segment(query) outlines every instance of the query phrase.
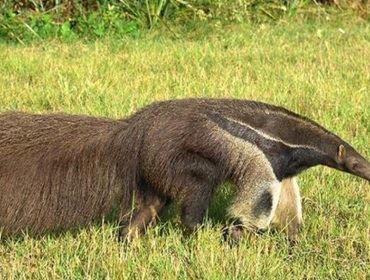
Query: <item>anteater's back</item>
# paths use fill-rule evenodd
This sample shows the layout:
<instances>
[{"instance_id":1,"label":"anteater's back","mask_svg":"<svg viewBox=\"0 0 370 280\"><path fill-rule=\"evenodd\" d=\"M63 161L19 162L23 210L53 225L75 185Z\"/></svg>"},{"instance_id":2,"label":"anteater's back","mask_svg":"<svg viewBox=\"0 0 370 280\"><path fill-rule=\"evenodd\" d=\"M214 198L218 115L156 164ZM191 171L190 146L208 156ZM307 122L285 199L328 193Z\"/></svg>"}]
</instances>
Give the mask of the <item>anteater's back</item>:
<instances>
[{"instance_id":1,"label":"anteater's back","mask_svg":"<svg viewBox=\"0 0 370 280\"><path fill-rule=\"evenodd\" d=\"M210 112L214 112L218 114L241 122L275 137L293 144L318 146L322 145L322 136L324 136L329 140L335 141L339 138L315 122L311 120L296 114L281 107L255 101L235 99L222 99L200 98L198 99L188 99L172 100L155 103L147 107L142 110L143 115L148 116L148 121L154 123L154 119L166 117L175 121L181 118L197 118Z\"/></svg>"},{"instance_id":2,"label":"anteater's back","mask_svg":"<svg viewBox=\"0 0 370 280\"><path fill-rule=\"evenodd\" d=\"M9 233L18 233L25 229L36 232L60 228L66 228L76 225L83 224L109 210L113 202L116 183L111 171L116 167L109 165L109 156L106 151L111 134L125 125L123 122L106 119L81 116L69 116L60 114L48 115L37 115L21 113L5 113L0 115L0 227L5 235Z\"/></svg>"}]
</instances>

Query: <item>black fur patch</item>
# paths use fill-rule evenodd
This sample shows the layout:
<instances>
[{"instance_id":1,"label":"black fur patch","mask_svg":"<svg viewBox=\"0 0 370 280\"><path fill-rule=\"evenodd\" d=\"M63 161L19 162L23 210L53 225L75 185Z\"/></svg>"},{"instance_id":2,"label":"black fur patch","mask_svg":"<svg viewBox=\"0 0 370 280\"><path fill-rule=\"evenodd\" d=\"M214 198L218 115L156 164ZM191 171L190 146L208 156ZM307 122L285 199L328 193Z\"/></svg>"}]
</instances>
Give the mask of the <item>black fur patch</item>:
<instances>
[{"instance_id":1,"label":"black fur patch","mask_svg":"<svg viewBox=\"0 0 370 280\"><path fill-rule=\"evenodd\" d=\"M272 205L273 203L272 198L272 194L268 191L264 191L266 192L263 192L258 201L256 205L254 206L253 211L253 215L256 217L258 217L264 214L265 215L269 215L272 209Z\"/></svg>"}]
</instances>

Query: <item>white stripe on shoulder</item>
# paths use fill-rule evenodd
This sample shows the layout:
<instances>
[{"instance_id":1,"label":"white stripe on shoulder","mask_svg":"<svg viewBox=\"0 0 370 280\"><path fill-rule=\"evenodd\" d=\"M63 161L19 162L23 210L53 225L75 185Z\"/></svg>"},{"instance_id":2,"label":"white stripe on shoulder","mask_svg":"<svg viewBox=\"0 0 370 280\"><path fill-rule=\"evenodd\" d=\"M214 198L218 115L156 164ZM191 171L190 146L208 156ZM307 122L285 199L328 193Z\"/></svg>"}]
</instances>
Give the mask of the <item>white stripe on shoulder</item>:
<instances>
[{"instance_id":1,"label":"white stripe on shoulder","mask_svg":"<svg viewBox=\"0 0 370 280\"><path fill-rule=\"evenodd\" d=\"M235 122L250 129L254 131L261 136L269 140L283 144L286 146L293 148L305 148L314 150L320 152L317 148L312 146L306 145L302 145L289 143L280 138L267 134L261 130L258 129L253 127L246 123L227 117L224 118L232 122Z\"/></svg>"}]
</instances>

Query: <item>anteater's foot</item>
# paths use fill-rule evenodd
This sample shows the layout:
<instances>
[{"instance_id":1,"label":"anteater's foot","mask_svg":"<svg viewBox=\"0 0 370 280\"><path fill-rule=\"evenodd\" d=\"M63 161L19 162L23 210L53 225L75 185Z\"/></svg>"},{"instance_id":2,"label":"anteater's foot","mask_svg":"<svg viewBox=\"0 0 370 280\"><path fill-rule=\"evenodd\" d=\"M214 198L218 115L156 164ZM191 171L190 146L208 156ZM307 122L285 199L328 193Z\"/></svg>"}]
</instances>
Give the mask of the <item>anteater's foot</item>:
<instances>
[{"instance_id":1,"label":"anteater's foot","mask_svg":"<svg viewBox=\"0 0 370 280\"><path fill-rule=\"evenodd\" d=\"M131 243L132 241L140 236L140 230L136 227L132 227L129 222L122 222L119 227L118 234L117 238L119 242L126 243Z\"/></svg>"},{"instance_id":2,"label":"anteater's foot","mask_svg":"<svg viewBox=\"0 0 370 280\"><path fill-rule=\"evenodd\" d=\"M224 243L226 240L230 246L234 246L238 244L242 238L247 237L245 236L249 237L255 235L259 236L267 232L267 229L253 229L245 227L243 224L239 223L233 223L233 224L229 226L225 226L222 230L222 235Z\"/></svg>"},{"instance_id":3,"label":"anteater's foot","mask_svg":"<svg viewBox=\"0 0 370 280\"><path fill-rule=\"evenodd\" d=\"M222 235L223 241L228 243L230 246L234 246L237 245L245 233L245 232L244 228L242 224L233 224L229 226L225 226L222 230Z\"/></svg>"}]
</instances>

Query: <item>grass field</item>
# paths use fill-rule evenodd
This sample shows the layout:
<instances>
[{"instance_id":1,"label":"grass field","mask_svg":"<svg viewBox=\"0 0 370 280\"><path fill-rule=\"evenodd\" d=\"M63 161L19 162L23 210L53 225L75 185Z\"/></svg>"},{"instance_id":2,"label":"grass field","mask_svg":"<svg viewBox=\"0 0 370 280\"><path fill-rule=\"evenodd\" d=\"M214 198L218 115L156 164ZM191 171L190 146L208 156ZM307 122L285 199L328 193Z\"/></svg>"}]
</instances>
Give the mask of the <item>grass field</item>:
<instances>
[{"instance_id":1,"label":"grass field","mask_svg":"<svg viewBox=\"0 0 370 280\"><path fill-rule=\"evenodd\" d=\"M64 112L121 118L154 101L174 98L195 97L231 97L260 100L283 106L314 119L349 142L370 159L369 140L370 134L370 25L365 22L335 21L317 22L285 23L252 27L247 25L230 25L222 29L216 27L212 33L199 36L188 34L183 38L171 39L165 36L143 34L140 38L120 40L108 39L91 43L74 42L69 44L51 41L29 45L0 45L0 110L19 110L33 112ZM299 177L303 201L305 225L298 245L290 250L283 233L268 233L262 236L243 240L238 247L231 248L220 242L220 230L230 196L230 188L221 188L213 203L203 227L189 238L180 231L178 215L172 212L157 226L151 227L148 233L128 246L116 242L115 223L106 223L102 226L93 226L74 233L67 232L59 236L46 236L37 239L26 236L21 240L7 240L0 244L0 279L369 279L370 249L369 205L370 199L369 184L364 181L327 168L317 167L306 172Z\"/></svg>"}]
</instances>

